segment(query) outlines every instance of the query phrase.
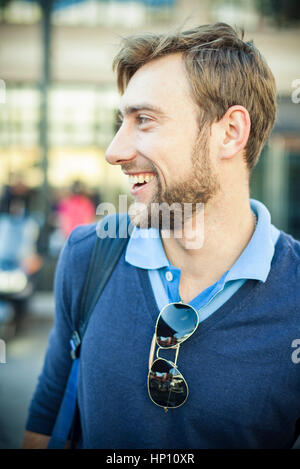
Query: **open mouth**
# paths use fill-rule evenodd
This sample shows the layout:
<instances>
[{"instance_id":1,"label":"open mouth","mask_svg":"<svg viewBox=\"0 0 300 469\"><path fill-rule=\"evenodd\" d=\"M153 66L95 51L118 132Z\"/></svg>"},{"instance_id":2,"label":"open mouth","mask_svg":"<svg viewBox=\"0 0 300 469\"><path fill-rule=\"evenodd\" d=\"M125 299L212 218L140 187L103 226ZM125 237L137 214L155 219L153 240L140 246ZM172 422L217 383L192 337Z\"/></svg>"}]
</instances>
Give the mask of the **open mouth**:
<instances>
[{"instance_id":1,"label":"open mouth","mask_svg":"<svg viewBox=\"0 0 300 469\"><path fill-rule=\"evenodd\" d=\"M130 184L133 184L131 193L135 193L148 185L155 177L156 176L152 173L140 173L136 175L129 175L129 180Z\"/></svg>"}]
</instances>

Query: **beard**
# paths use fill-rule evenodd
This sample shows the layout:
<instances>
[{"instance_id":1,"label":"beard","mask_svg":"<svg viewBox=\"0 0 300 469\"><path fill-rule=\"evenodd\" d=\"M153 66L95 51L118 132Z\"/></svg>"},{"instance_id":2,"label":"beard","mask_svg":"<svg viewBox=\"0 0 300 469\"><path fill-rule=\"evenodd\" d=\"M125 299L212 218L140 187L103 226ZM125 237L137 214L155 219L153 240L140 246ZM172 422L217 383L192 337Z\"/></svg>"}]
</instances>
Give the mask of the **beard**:
<instances>
[{"instance_id":1,"label":"beard","mask_svg":"<svg viewBox=\"0 0 300 469\"><path fill-rule=\"evenodd\" d=\"M163 189L159 176L154 167L152 170L156 176L157 184L157 189L151 201L146 205L138 203L134 203L130 206L129 213L131 223L139 228L156 228L160 230L172 231L183 228L185 221L194 217L204 205L215 196L220 188L218 177L211 165L209 155L209 127L204 125L198 135L192 150L191 160L192 162L192 169L190 173L184 180L174 183Z\"/></svg>"}]
</instances>

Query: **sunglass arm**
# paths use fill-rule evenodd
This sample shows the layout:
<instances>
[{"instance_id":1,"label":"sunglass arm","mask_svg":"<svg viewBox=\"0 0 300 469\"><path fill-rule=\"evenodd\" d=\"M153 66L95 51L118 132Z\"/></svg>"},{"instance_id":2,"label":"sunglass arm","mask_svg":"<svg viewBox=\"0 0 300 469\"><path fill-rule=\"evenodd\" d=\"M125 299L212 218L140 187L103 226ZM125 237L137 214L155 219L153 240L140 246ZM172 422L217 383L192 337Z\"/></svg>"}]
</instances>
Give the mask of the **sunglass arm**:
<instances>
[{"instance_id":1,"label":"sunglass arm","mask_svg":"<svg viewBox=\"0 0 300 469\"><path fill-rule=\"evenodd\" d=\"M179 343L177 347L176 345L176 349L175 360L174 364L177 368L177 362L180 346L180 345Z\"/></svg>"},{"instance_id":2,"label":"sunglass arm","mask_svg":"<svg viewBox=\"0 0 300 469\"><path fill-rule=\"evenodd\" d=\"M149 370L150 370L152 365L154 356L155 348L156 333L155 332L152 339L151 348L150 346L149 360L148 367L149 365Z\"/></svg>"}]
</instances>

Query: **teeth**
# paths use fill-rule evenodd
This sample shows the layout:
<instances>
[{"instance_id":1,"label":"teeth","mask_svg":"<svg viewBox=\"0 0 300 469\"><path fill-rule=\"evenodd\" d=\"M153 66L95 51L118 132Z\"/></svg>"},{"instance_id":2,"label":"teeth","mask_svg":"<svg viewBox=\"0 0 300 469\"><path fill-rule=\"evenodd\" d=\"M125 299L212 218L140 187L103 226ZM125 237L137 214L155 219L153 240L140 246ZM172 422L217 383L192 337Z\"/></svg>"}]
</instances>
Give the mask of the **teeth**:
<instances>
[{"instance_id":1,"label":"teeth","mask_svg":"<svg viewBox=\"0 0 300 469\"><path fill-rule=\"evenodd\" d=\"M139 183L141 184L145 182L147 183L151 181L154 177L154 175L148 174L140 174L138 175L129 175L129 181L131 184L135 184Z\"/></svg>"}]
</instances>

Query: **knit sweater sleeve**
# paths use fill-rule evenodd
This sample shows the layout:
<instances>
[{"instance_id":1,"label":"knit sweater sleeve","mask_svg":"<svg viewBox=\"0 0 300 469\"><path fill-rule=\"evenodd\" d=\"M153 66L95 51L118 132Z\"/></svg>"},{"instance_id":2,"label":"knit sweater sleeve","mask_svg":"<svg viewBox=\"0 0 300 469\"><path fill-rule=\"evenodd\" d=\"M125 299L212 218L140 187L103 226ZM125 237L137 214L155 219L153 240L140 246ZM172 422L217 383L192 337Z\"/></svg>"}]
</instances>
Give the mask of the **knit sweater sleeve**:
<instances>
[{"instance_id":1,"label":"knit sweater sleeve","mask_svg":"<svg viewBox=\"0 0 300 469\"><path fill-rule=\"evenodd\" d=\"M70 339L74 328L73 326L81 297L81 293L89 262L91 250L91 239L95 237L95 224L78 227L73 231L65 244L59 257L55 273L54 282L55 311L54 318L54 323L50 334L43 366L29 409L26 425L26 430L47 435L51 434L62 399L72 364L70 353Z\"/></svg>"}]
</instances>

